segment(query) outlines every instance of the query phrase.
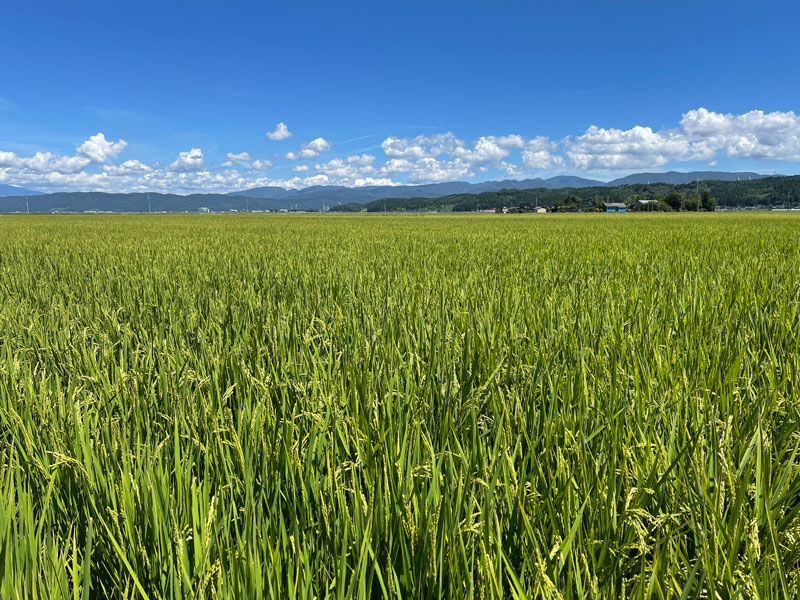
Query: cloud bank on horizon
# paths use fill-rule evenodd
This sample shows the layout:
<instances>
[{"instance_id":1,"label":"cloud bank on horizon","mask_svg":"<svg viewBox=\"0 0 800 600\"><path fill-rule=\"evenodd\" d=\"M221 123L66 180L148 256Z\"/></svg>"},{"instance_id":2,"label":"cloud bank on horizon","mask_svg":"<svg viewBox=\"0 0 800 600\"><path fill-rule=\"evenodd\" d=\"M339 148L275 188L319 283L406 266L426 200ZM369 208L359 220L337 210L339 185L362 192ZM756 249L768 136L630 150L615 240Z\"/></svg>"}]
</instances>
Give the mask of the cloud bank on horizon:
<instances>
[{"instance_id":1,"label":"cloud bank on horizon","mask_svg":"<svg viewBox=\"0 0 800 600\"><path fill-rule=\"evenodd\" d=\"M318 185L364 186L414 184L498 177L516 179L559 173L580 174L609 173L697 164L715 167L719 159L761 161L771 169L776 162L800 162L800 117L792 111L765 112L757 109L741 114L719 113L702 107L684 113L675 128L656 130L647 125L638 125L626 130L592 125L579 135L553 139L539 135L510 134L482 136L469 142L450 132L423 134L412 136L388 135L373 153L338 154L335 144L321 136L301 143L287 142L294 135L282 121L264 135L276 147L272 155L260 157L232 148L219 164L208 163L201 148L188 148L167 164L150 163L124 156L129 144L124 139L110 140L100 131L77 146L72 156L39 151L29 156L0 149L0 183L32 187L45 191L173 192L225 192L265 186L276 186L294 189ZM298 175L287 177L278 172L290 170Z\"/></svg>"}]
</instances>

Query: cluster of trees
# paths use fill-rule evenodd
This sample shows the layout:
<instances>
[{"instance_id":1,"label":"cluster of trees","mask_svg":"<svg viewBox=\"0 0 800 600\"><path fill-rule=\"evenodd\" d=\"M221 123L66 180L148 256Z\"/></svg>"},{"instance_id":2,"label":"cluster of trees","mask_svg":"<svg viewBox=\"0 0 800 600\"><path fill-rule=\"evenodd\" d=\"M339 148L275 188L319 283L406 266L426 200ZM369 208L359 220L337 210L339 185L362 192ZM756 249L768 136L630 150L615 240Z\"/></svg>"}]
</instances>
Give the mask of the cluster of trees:
<instances>
[{"instance_id":1,"label":"cluster of trees","mask_svg":"<svg viewBox=\"0 0 800 600\"><path fill-rule=\"evenodd\" d=\"M590 211L601 210L604 202L623 202L633 210L656 211L705 211L720 208L787 208L800 207L800 176L774 177L744 181L709 181L675 185L664 183L578 188L544 189L511 189L475 194L458 194L435 198L393 198L377 200L366 204L351 203L332 208L333 211L350 212L366 211L371 212L448 211L465 212L503 207L544 207L557 211ZM656 201L643 204L638 201L645 199Z\"/></svg>"},{"instance_id":2,"label":"cluster of trees","mask_svg":"<svg viewBox=\"0 0 800 600\"><path fill-rule=\"evenodd\" d=\"M628 209L634 211L715 211L717 204L717 200L711 196L710 190L704 189L701 194L693 193L688 194L674 190L663 196L653 199L633 198L628 204Z\"/></svg>"}]
</instances>

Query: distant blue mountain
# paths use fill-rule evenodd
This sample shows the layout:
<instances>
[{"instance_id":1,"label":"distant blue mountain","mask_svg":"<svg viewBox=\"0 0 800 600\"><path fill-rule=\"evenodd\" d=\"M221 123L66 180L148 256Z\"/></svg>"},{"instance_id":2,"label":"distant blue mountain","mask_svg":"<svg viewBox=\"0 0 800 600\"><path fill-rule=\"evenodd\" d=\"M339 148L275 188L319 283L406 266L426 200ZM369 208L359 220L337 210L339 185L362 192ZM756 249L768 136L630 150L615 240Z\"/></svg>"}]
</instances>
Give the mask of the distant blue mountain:
<instances>
[{"instance_id":1,"label":"distant blue mountain","mask_svg":"<svg viewBox=\"0 0 800 600\"><path fill-rule=\"evenodd\" d=\"M338 186L316 186L295 190L273 187L256 188L228 194L201 194L183 195L150 193L150 207L153 212L195 212L204 208L215 211L274 210L320 210L347 204L365 204L383 199L435 198L460 194L476 194L486 192L497 192L504 189L577 189L654 183L684 184L696 181L742 181L760 179L766 176L751 172L731 173L710 171L681 173L672 171L664 173L640 173L621 178L608 183L574 176L558 176L546 179L509 180L474 183L460 181L420 185L376 186L353 188ZM0 184L0 212L23 212L29 208L31 212L74 212L97 211L124 212L148 212L148 193L67 192L48 194L7 185ZM592 190L578 194L602 194L602 190ZM30 196L26 207L25 195Z\"/></svg>"},{"instance_id":2,"label":"distant blue mountain","mask_svg":"<svg viewBox=\"0 0 800 600\"><path fill-rule=\"evenodd\" d=\"M0 184L0 197L15 196L26 195L31 196L44 194L44 192L22 188L17 186L5 184Z\"/></svg>"},{"instance_id":3,"label":"distant blue mountain","mask_svg":"<svg viewBox=\"0 0 800 600\"><path fill-rule=\"evenodd\" d=\"M770 177L773 175L763 175L752 172L742 172L736 173L712 171L701 171L685 172L669 171L661 173L639 173L613 180L604 185L611 186L637 184L660 183L667 183L675 185L690 183L697 181L743 181Z\"/></svg>"},{"instance_id":4,"label":"distant blue mountain","mask_svg":"<svg viewBox=\"0 0 800 600\"><path fill-rule=\"evenodd\" d=\"M288 207L309 208L319 209L324 201L328 206L351 203L365 203L385 198L433 198L455 194L493 192L505 189L531 189L535 188L556 189L566 187L589 187L606 185L605 182L572 176L558 176L547 179L508 180L473 183L460 181L418 185L384 186L369 186L354 188L338 186L315 186L297 190L288 190L277 187L263 187L233 192L229 195L287 201Z\"/></svg>"},{"instance_id":5,"label":"distant blue mountain","mask_svg":"<svg viewBox=\"0 0 800 600\"><path fill-rule=\"evenodd\" d=\"M372 186L353 188L338 186L316 186L295 190L289 190L278 187L263 187L233 192L230 195L286 201L288 207L319 209L324 201L326 206L351 203L365 203L386 198L433 198L456 194L473 194L485 192L495 192L504 189L546 189L577 188L657 183L683 184L700 180L731 181L763 178L768 176L750 172L733 173L712 171L679 172L670 171L661 173L638 173L607 182L574 176L557 176L545 179L506 180L475 183L460 181L418 185L384 186Z\"/></svg>"}]
</instances>

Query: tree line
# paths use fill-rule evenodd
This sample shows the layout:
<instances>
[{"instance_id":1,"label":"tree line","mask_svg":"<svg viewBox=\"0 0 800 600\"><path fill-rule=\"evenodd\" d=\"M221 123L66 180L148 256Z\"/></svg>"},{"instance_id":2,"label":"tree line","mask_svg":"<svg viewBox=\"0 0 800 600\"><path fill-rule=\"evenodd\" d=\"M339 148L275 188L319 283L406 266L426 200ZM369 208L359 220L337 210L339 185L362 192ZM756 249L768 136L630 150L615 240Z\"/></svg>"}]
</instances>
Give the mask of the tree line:
<instances>
[{"instance_id":1,"label":"tree line","mask_svg":"<svg viewBox=\"0 0 800 600\"><path fill-rule=\"evenodd\" d=\"M630 211L708 211L718 209L771 208L800 208L800 176L783 176L744 181L705 181L676 185L663 183L577 188L543 189L511 189L475 194L457 194L436 198L387 198L364 204L353 203L332 207L331 211L348 212L385 212L449 211L460 212L478 211L508 207L515 207L520 210L529 210L544 207L558 212L602 210L604 202L624 202Z\"/></svg>"}]
</instances>

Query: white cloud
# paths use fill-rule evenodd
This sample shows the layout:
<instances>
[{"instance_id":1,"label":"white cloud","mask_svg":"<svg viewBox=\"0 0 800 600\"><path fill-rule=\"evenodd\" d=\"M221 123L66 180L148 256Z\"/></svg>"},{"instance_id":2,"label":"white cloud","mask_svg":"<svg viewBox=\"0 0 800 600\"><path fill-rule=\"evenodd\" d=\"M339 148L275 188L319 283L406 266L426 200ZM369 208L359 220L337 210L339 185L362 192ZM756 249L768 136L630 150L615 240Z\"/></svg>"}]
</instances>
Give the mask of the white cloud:
<instances>
[{"instance_id":1,"label":"white cloud","mask_svg":"<svg viewBox=\"0 0 800 600\"><path fill-rule=\"evenodd\" d=\"M310 176L304 178L296 177L289 179L282 179L272 180L269 185L273 185L287 189L300 189L312 186L320 186L329 185L331 182L329 178L323 174Z\"/></svg>"},{"instance_id":2,"label":"white cloud","mask_svg":"<svg viewBox=\"0 0 800 600\"><path fill-rule=\"evenodd\" d=\"M294 152L290 152L284 157L291 160L296 160L316 157L321 153L331 149L331 143L321 137L319 137L306 144L301 145L300 151L296 153Z\"/></svg>"},{"instance_id":3,"label":"white cloud","mask_svg":"<svg viewBox=\"0 0 800 600\"><path fill-rule=\"evenodd\" d=\"M427 135L420 135L413 138L400 138L391 136L386 138L381 145L384 152L389 158L416 158L435 157L445 154L451 154L455 149L466 145L463 141L459 139L451 132L441 134Z\"/></svg>"},{"instance_id":4,"label":"white cloud","mask_svg":"<svg viewBox=\"0 0 800 600\"><path fill-rule=\"evenodd\" d=\"M444 181L456 178L473 177L476 171L486 172L492 169L504 170L508 176L518 177L523 175L521 167L507 160L515 151L521 151L526 166L534 168L554 168L564 163L562 158L551 153L557 148L555 144L542 137L528 141L524 136L517 134L501 136L481 136L470 145L449 132L444 134L422 135L412 138L387 137L381 146L388 159L379 170L384 173L407 173L409 182Z\"/></svg>"},{"instance_id":5,"label":"white cloud","mask_svg":"<svg viewBox=\"0 0 800 600\"><path fill-rule=\"evenodd\" d=\"M78 173L91 163L91 159L81 156L61 156L46 152L38 152L30 157L21 157L13 152L8 152L0 151L0 167L9 167L14 169L31 171L35 173L61 173L65 174Z\"/></svg>"},{"instance_id":6,"label":"white cloud","mask_svg":"<svg viewBox=\"0 0 800 600\"><path fill-rule=\"evenodd\" d=\"M109 175L127 175L152 172L153 168L137 160L133 159L124 162L119 165L107 165L103 166L103 172Z\"/></svg>"},{"instance_id":7,"label":"white cloud","mask_svg":"<svg viewBox=\"0 0 800 600\"><path fill-rule=\"evenodd\" d=\"M376 186L396 186L402 184L395 182L389 178L374 178L368 177L366 178L362 178L356 179L353 183L353 187Z\"/></svg>"},{"instance_id":8,"label":"white cloud","mask_svg":"<svg viewBox=\"0 0 800 600\"><path fill-rule=\"evenodd\" d=\"M522 155L523 163L526 167L534 169L550 169L559 168L564 166L564 159L560 156L552 154L545 150L525 150ZM515 174L521 174L515 170Z\"/></svg>"},{"instance_id":9,"label":"white cloud","mask_svg":"<svg viewBox=\"0 0 800 600\"><path fill-rule=\"evenodd\" d=\"M401 159L395 158L385 162L381 168L382 173L401 173L410 171L415 164L411 161L405 158Z\"/></svg>"},{"instance_id":10,"label":"white cloud","mask_svg":"<svg viewBox=\"0 0 800 600\"><path fill-rule=\"evenodd\" d=\"M286 124L282 122L279 122L273 131L266 133L266 137L272 140L280 141L288 138L293 135L289 130Z\"/></svg>"},{"instance_id":11,"label":"white cloud","mask_svg":"<svg viewBox=\"0 0 800 600\"><path fill-rule=\"evenodd\" d=\"M564 161L562 157L552 153L557 150L557 144L542 136L537 136L526 143L522 152L522 162L526 167L536 169L551 169L565 166ZM517 171L513 175L521 175Z\"/></svg>"},{"instance_id":12,"label":"white cloud","mask_svg":"<svg viewBox=\"0 0 800 600\"><path fill-rule=\"evenodd\" d=\"M246 152L239 153L228 153L225 158L229 161L244 162L252 161L257 158Z\"/></svg>"},{"instance_id":13,"label":"white cloud","mask_svg":"<svg viewBox=\"0 0 800 600\"><path fill-rule=\"evenodd\" d=\"M800 160L800 117L791 111L766 113L760 110L755 110L739 115L716 113L703 108L686 112L680 121L680 129L693 140L696 146L706 149L706 154L712 155L716 150L722 150L730 158L792 160Z\"/></svg>"},{"instance_id":14,"label":"white cloud","mask_svg":"<svg viewBox=\"0 0 800 600\"><path fill-rule=\"evenodd\" d=\"M517 134L501 136L481 136L470 145L450 132L436 135L421 135L414 138L387 137L381 145L388 159L380 169L385 173L408 173L410 182L442 181L454 178L473 177L476 171L485 172L491 169L501 169L508 175L517 177L523 174L519 166L506 160L516 151L521 151L526 166L533 168L554 168L563 164L562 158L551 153L557 148L555 144L542 137L528 141L524 136Z\"/></svg>"},{"instance_id":15,"label":"white cloud","mask_svg":"<svg viewBox=\"0 0 800 600\"><path fill-rule=\"evenodd\" d=\"M671 132L655 132L649 127L636 126L628 130L606 129L591 125L581 136L566 142L566 152L577 169L601 168L618 169L625 169L660 166L672 159L677 159L687 155L690 148L689 142L684 136Z\"/></svg>"},{"instance_id":16,"label":"white cloud","mask_svg":"<svg viewBox=\"0 0 800 600\"><path fill-rule=\"evenodd\" d=\"M636 126L628 130L608 129L592 126L582 135L565 142L566 152L575 167L581 169L596 168L626 169L662 166L671 161L696 161L717 162L713 159L721 152L730 158L791 161L800 160L800 117L791 111L766 113L757 109L740 115L716 113L703 107L684 114L677 128L654 132L650 127Z\"/></svg>"},{"instance_id":17,"label":"white cloud","mask_svg":"<svg viewBox=\"0 0 800 600\"><path fill-rule=\"evenodd\" d=\"M800 161L800 117L791 111L768 113L756 110L740 114L717 113L703 107L684 113L672 129L655 130L644 124L625 129L591 126L577 136L554 140L542 136L528 137L518 134L481 136L468 143L450 132L412 137L387 136L382 142L383 155L362 154L319 160L321 153L333 150L331 142L319 136L286 155L289 159L316 159L315 164L279 163L279 167L292 168L294 178L269 178L264 171L273 167L272 160L260 159L246 152L227 153L219 168L208 168L201 150L193 147L165 166L158 163L146 164L136 158L115 164L114 159L128 148L125 140L107 140L104 134L96 133L76 148L73 156L40 151L28 156L0 149L0 182L49 190L158 191L183 193L200 191L221 192L271 185L292 188L320 185L366 186L451 181L488 173L484 178L526 178L538 171L648 169L678 162L696 162L716 167L721 159L739 160Z\"/></svg>"},{"instance_id":18,"label":"white cloud","mask_svg":"<svg viewBox=\"0 0 800 600\"><path fill-rule=\"evenodd\" d=\"M314 176L310 176L303 179L303 187L329 185L331 180L325 175L316 175Z\"/></svg>"},{"instance_id":19,"label":"white cloud","mask_svg":"<svg viewBox=\"0 0 800 600\"><path fill-rule=\"evenodd\" d=\"M193 148L187 152L180 152L178 158L167 167L169 171L179 172L200 171L205 168L204 159L201 149Z\"/></svg>"},{"instance_id":20,"label":"white cloud","mask_svg":"<svg viewBox=\"0 0 800 600\"><path fill-rule=\"evenodd\" d=\"M258 170L268 170L273 164L270 160L254 160L251 165L253 169Z\"/></svg>"},{"instance_id":21,"label":"white cloud","mask_svg":"<svg viewBox=\"0 0 800 600\"><path fill-rule=\"evenodd\" d=\"M510 135L501 137L491 136L479 137L473 144L472 150L462 146L455 148L450 154L472 167L485 168L497 165L500 161L510 155L512 149L525 147L524 137L518 135Z\"/></svg>"},{"instance_id":22,"label":"white cloud","mask_svg":"<svg viewBox=\"0 0 800 600\"><path fill-rule=\"evenodd\" d=\"M319 173L323 173L329 176L347 179L352 179L362 175L374 174L375 170L372 164L375 160L375 156L366 154L349 156L345 159L337 158L333 159L326 163L315 165L315 170Z\"/></svg>"},{"instance_id":23,"label":"white cloud","mask_svg":"<svg viewBox=\"0 0 800 600\"><path fill-rule=\"evenodd\" d=\"M389 161L386 169L380 169L384 173L396 173L405 172L410 183L439 182L474 176L468 165L459 160L448 161L427 157L410 163L406 162L402 163Z\"/></svg>"},{"instance_id":24,"label":"white cloud","mask_svg":"<svg viewBox=\"0 0 800 600\"><path fill-rule=\"evenodd\" d=\"M86 157L95 162L99 163L106 162L108 159L117 157L127 146L127 142L121 139L115 142L108 141L102 132L92 136L76 149L76 153Z\"/></svg>"},{"instance_id":25,"label":"white cloud","mask_svg":"<svg viewBox=\"0 0 800 600\"><path fill-rule=\"evenodd\" d=\"M386 156L396 158L422 158L429 155L429 151L420 143L416 143L412 140L407 138L396 138L390 136L383 141L381 145Z\"/></svg>"},{"instance_id":26,"label":"white cloud","mask_svg":"<svg viewBox=\"0 0 800 600\"><path fill-rule=\"evenodd\" d=\"M330 142L321 137L318 137L307 144L306 148L310 149L319 153L321 152L330 150L331 146Z\"/></svg>"}]
</instances>

